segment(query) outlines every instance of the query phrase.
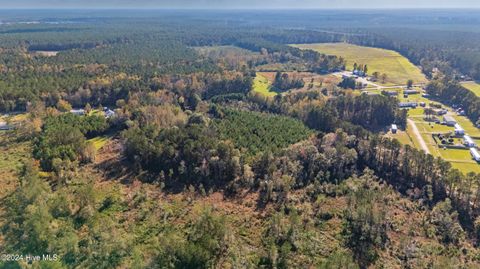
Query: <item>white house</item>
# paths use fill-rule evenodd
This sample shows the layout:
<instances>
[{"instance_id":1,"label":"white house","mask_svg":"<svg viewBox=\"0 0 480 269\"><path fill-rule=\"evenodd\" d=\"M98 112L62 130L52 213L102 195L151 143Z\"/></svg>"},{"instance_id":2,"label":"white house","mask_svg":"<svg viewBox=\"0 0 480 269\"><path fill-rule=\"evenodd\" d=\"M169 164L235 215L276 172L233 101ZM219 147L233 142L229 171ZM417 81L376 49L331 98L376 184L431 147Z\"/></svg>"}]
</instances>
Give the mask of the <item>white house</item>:
<instances>
[{"instance_id":1,"label":"white house","mask_svg":"<svg viewBox=\"0 0 480 269\"><path fill-rule=\"evenodd\" d=\"M465 134L465 132L463 128L457 123L454 125L454 129L455 135L460 136L466 135Z\"/></svg>"},{"instance_id":2,"label":"white house","mask_svg":"<svg viewBox=\"0 0 480 269\"><path fill-rule=\"evenodd\" d=\"M472 157L475 161L480 162L480 153L476 150L478 149L472 148L470 148L470 152L472 156Z\"/></svg>"},{"instance_id":3,"label":"white house","mask_svg":"<svg viewBox=\"0 0 480 269\"><path fill-rule=\"evenodd\" d=\"M81 116L85 115L85 110L83 109L73 109L69 111L71 112L70 113Z\"/></svg>"},{"instance_id":4,"label":"white house","mask_svg":"<svg viewBox=\"0 0 480 269\"><path fill-rule=\"evenodd\" d=\"M466 146L470 148L472 148L476 147L476 143L474 141L470 136L466 135L462 138L464 138L464 142L465 146Z\"/></svg>"}]
</instances>

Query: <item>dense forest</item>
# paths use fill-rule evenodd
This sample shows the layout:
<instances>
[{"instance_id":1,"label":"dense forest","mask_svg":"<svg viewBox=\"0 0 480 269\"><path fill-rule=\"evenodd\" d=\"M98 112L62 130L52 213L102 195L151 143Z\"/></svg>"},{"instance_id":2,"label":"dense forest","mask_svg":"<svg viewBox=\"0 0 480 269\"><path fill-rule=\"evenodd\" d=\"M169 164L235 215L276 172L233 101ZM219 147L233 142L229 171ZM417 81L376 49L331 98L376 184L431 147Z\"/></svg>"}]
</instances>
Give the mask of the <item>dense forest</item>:
<instances>
[{"instance_id":1,"label":"dense forest","mask_svg":"<svg viewBox=\"0 0 480 269\"><path fill-rule=\"evenodd\" d=\"M14 129L0 132L0 149L8 155L0 157L0 181L5 186L0 193L0 252L13 254L0 261L1 268L469 268L480 267L480 174L463 174L448 162L383 135L385 128L393 123L404 129L407 123L407 112L398 108L398 100L389 96L360 94L345 83L309 80L300 76L298 71L322 78L327 74L345 70L345 59L288 46L295 43L332 42L348 41L353 43L395 49L423 68L427 75L435 66L441 70L426 87L427 92L443 102L460 104L475 123L480 119L480 100L457 82L459 72L477 78L475 32L468 36L462 46L457 48L453 39L463 35L459 32L436 47L430 45L448 33L432 29L387 31L398 24L385 21L385 27L346 27L370 20L362 12L345 24L348 14L325 15L306 12L302 15L266 13L261 21L254 13L233 15L228 13L173 14L119 11L115 14L93 10L91 14L28 14L37 24L15 23L18 18L4 18L8 23L0 25L0 110ZM254 82L260 67L292 69L273 71L270 83L274 94L269 97L254 90ZM466 46L474 55L462 66L460 52ZM48 255L55 255L52 260L28 261L26 255ZM401 21L406 20L391 14L390 19ZM421 32L425 42L415 39ZM429 20L443 19L425 15ZM388 14L377 19L382 22Z\"/></svg>"}]
</instances>

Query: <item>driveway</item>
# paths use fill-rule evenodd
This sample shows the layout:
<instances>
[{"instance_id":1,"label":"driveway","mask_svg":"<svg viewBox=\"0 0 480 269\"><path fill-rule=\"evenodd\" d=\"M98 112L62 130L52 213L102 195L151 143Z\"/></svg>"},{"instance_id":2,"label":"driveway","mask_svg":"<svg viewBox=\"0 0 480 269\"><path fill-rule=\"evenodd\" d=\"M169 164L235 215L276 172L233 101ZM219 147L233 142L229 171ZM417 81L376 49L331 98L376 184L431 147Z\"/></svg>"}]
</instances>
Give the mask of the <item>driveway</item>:
<instances>
[{"instance_id":1,"label":"driveway","mask_svg":"<svg viewBox=\"0 0 480 269\"><path fill-rule=\"evenodd\" d=\"M418 142L420 143L420 147L428 154L430 154L430 152L427 146L427 145L424 140L414 121L410 119L407 119L407 121L409 125L412 129L416 137Z\"/></svg>"}]
</instances>

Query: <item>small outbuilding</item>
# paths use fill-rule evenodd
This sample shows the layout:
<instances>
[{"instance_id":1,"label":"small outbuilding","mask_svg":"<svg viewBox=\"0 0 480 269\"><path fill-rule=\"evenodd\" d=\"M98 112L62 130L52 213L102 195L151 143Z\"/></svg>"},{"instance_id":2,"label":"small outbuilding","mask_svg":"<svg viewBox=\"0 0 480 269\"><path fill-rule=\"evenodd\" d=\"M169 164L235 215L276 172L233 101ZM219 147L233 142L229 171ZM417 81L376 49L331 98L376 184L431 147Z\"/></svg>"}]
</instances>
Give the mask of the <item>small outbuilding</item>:
<instances>
[{"instance_id":1,"label":"small outbuilding","mask_svg":"<svg viewBox=\"0 0 480 269\"><path fill-rule=\"evenodd\" d=\"M396 124L392 124L391 127L391 132L394 134L396 134L398 130L398 128Z\"/></svg>"}]
</instances>

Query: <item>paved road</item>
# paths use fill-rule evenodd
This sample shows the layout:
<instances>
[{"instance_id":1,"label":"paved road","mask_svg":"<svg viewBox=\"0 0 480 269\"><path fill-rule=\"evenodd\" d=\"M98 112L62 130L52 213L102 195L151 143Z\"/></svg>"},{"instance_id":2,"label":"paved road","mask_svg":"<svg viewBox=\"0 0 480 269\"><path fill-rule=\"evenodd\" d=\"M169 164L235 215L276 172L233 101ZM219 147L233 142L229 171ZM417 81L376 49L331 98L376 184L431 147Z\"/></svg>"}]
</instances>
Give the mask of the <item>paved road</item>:
<instances>
[{"instance_id":1,"label":"paved road","mask_svg":"<svg viewBox=\"0 0 480 269\"><path fill-rule=\"evenodd\" d=\"M419 142L422 149L428 154L430 154L430 152L428 148L426 143L425 142L418 129L414 121L410 119L407 119L408 123L412 129Z\"/></svg>"}]
</instances>

